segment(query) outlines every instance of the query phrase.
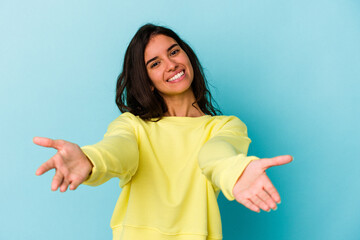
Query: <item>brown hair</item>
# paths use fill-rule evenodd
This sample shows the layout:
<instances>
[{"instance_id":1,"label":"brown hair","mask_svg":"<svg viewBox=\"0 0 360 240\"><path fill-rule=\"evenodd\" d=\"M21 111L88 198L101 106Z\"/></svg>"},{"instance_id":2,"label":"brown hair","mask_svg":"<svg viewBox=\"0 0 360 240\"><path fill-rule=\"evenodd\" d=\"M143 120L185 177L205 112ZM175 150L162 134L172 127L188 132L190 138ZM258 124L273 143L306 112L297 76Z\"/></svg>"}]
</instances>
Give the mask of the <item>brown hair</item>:
<instances>
[{"instance_id":1,"label":"brown hair","mask_svg":"<svg viewBox=\"0 0 360 240\"><path fill-rule=\"evenodd\" d=\"M214 115L221 114L221 111L212 105L212 97L201 65L197 57L194 52L187 43L180 39L178 35L170 29L164 27L151 24L146 24L138 30L132 39L126 51L124 60L123 69L117 80L116 91L116 103L121 112L130 112L135 115L140 117L145 120L149 120L152 118L158 118L159 121L167 111L167 107L164 100L157 90L151 91L152 82L148 76L144 60L144 51L149 41L152 36L161 34L173 38L185 52L188 56L192 65L194 72L194 78L191 86L196 100L193 104L197 103L203 113L210 115Z\"/></svg>"}]
</instances>

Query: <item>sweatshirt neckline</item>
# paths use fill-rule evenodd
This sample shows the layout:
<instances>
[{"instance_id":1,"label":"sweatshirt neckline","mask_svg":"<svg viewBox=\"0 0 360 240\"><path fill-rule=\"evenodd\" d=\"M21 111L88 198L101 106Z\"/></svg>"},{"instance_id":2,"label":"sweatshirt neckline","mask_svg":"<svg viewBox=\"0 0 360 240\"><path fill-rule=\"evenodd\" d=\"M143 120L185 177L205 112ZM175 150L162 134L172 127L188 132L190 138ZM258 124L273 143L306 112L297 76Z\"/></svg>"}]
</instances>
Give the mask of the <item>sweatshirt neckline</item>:
<instances>
[{"instance_id":1,"label":"sweatshirt neckline","mask_svg":"<svg viewBox=\"0 0 360 240\"><path fill-rule=\"evenodd\" d=\"M213 116L209 115L202 115L204 116L194 117L176 116L163 116L161 120L159 122L171 121L172 122L192 122L201 121L209 118Z\"/></svg>"}]
</instances>

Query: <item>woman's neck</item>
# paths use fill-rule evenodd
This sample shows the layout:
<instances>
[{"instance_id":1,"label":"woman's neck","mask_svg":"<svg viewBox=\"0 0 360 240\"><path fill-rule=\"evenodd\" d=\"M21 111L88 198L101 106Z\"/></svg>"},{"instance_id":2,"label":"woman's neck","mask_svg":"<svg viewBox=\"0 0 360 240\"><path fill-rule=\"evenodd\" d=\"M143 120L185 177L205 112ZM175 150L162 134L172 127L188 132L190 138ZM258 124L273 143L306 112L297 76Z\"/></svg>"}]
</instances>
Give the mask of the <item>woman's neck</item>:
<instances>
[{"instance_id":1,"label":"woman's neck","mask_svg":"<svg viewBox=\"0 0 360 240\"><path fill-rule=\"evenodd\" d=\"M166 116L170 116L189 117L199 117L205 115L201 110L196 102L193 106L194 101L195 103L195 98L193 93L192 91L188 91L182 95L164 96L163 97L167 105L168 111L163 115Z\"/></svg>"}]
</instances>

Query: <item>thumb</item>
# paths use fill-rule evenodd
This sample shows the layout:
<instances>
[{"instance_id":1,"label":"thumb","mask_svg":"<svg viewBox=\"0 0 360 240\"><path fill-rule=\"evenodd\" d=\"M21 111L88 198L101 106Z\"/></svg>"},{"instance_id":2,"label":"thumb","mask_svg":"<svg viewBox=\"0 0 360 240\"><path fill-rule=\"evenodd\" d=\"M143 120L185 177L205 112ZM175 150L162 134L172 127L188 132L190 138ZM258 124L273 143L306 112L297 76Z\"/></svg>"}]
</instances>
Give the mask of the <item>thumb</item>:
<instances>
[{"instance_id":1,"label":"thumb","mask_svg":"<svg viewBox=\"0 0 360 240\"><path fill-rule=\"evenodd\" d=\"M290 163L293 159L294 158L290 155L281 155L283 156L278 156L271 158L267 158L261 159L261 162L262 166L265 170L271 167L276 166L282 165Z\"/></svg>"},{"instance_id":2,"label":"thumb","mask_svg":"<svg viewBox=\"0 0 360 240\"><path fill-rule=\"evenodd\" d=\"M54 140L49 138L43 137L34 137L33 140L34 143L40 146L51 148L54 148L58 150L62 147L63 143L63 141L61 140Z\"/></svg>"}]
</instances>

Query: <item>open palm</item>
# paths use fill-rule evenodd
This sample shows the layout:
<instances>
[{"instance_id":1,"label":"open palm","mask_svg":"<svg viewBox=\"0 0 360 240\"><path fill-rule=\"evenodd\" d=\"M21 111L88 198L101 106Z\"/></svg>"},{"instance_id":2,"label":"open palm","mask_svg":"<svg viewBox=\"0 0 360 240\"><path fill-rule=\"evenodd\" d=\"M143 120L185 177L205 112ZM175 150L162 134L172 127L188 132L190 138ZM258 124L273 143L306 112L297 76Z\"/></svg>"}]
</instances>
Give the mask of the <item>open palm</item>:
<instances>
[{"instance_id":1,"label":"open palm","mask_svg":"<svg viewBox=\"0 0 360 240\"><path fill-rule=\"evenodd\" d=\"M265 170L271 167L276 166L283 165L292 162L292 156L288 155L284 155L271 158L267 158L255 160L251 162L246 168L242 174L237 181L233 189L233 194L236 200L243 205L253 211L259 212L261 209L265 211L270 211L270 209L276 210L277 206L277 203L280 203L280 196L278 192L271 182L266 174Z\"/></svg>"},{"instance_id":2,"label":"open palm","mask_svg":"<svg viewBox=\"0 0 360 240\"><path fill-rule=\"evenodd\" d=\"M75 190L82 182L86 180L91 172L92 168L92 164L86 156L78 145L64 140L53 140L49 138L38 137L34 137L33 142L38 145L57 149L58 151L55 155L41 165L36 171L36 175L41 175L46 172L52 169L56 170L52 183L51 188L54 192L60 187L60 192L65 192L70 184L70 190Z\"/></svg>"}]
</instances>

